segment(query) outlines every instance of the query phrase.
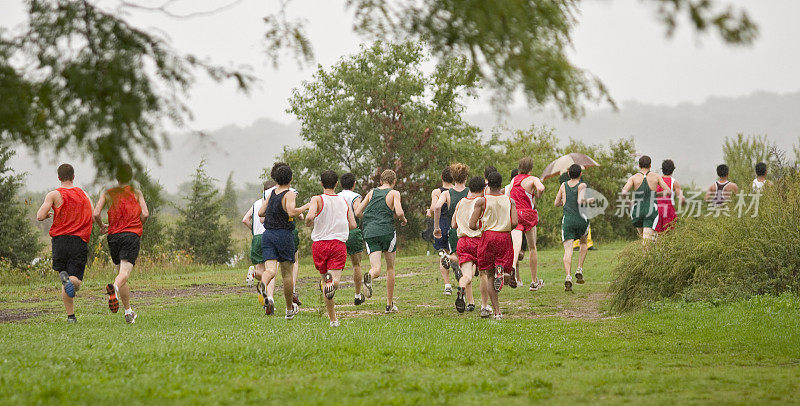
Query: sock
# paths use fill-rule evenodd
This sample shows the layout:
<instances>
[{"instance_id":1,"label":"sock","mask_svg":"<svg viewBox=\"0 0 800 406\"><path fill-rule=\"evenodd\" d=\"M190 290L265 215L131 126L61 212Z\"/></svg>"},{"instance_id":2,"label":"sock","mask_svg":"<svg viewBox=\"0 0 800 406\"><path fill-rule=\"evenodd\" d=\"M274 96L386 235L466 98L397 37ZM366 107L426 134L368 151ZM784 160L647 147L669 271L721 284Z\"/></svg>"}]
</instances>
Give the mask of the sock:
<instances>
[{"instance_id":1,"label":"sock","mask_svg":"<svg viewBox=\"0 0 800 406\"><path fill-rule=\"evenodd\" d=\"M582 269L583 271L582 267L578 267L576 271L578 273L582 273Z\"/></svg>"},{"instance_id":2,"label":"sock","mask_svg":"<svg viewBox=\"0 0 800 406\"><path fill-rule=\"evenodd\" d=\"M118 296L119 292L119 289L117 285L115 284L113 284L114 290L116 295L117 294Z\"/></svg>"},{"instance_id":3,"label":"sock","mask_svg":"<svg viewBox=\"0 0 800 406\"><path fill-rule=\"evenodd\" d=\"M445 284L445 288L447 289L448 288L452 288L451 284Z\"/></svg>"},{"instance_id":4,"label":"sock","mask_svg":"<svg viewBox=\"0 0 800 406\"><path fill-rule=\"evenodd\" d=\"M360 297L360 294L358 293L356 293L354 297L357 299L361 298Z\"/></svg>"},{"instance_id":5,"label":"sock","mask_svg":"<svg viewBox=\"0 0 800 406\"><path fill-rule=\"evenodd\" d=\"M268 296L267 299L270 300L274 301L273 297L272 296Z\"/></svg>"},{"instance_id":6,"label":"sock","mask_svg":"<svg viewBox=\"0 0 800 406\"><path fill-rule=\"evenodd\" d=\"M125 309L125 314L131 314L133 313L132 308L129 308Z\"/></svg>"}]
</instances>

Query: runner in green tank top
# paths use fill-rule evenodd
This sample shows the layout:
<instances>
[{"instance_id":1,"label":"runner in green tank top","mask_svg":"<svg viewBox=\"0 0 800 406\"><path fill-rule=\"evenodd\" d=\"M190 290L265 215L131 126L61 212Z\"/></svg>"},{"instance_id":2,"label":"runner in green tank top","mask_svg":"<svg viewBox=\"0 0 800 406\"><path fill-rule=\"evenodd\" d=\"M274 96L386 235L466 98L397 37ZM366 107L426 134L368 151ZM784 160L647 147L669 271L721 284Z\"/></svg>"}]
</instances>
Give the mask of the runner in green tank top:
<instances>
[{"instance_id":1,"label":"runner in green tank top","mask_svg":"<svg viewBox=\"0 0 800 406\"><path fill-rule=\"evenodd\" d=\"M364 239L367 246L370 263L370 269L363 277L363 285L367 288L366 297L372 297L372 280L380 275L381 257L385 256L387 268L387 298L386 313L395 313L399 310L393 301L393 295L395 280L396 238L394 222L396 216L404 226L407 222L401 203L400 193L393 189L396 183L396 173L391 170L385 170L381 175L381 186L370 191L363 199L355 210L355 215L363 219L364 227Z\"/></svg>"},{"instance_id":2,"label":"runner in green tank top","mask_svg":"<svg viewBox=\"0 0 800 406\"><path fill-rule=\"evenodd\" d=\"M641 236L646 240L651 240L655 238L655 233L654 231L658 217L658 212L655 201L656 190L660 185L666 196L669 189L662 177L657 174L650 171L651 164L651 160L649 156L644 155L639 160L640 172L633 175L629 178L622 190L622 194L627 195L631 190L635 190L631 215L631 221Z\"/></svg>"},{"instance_id":3,"label":"runner in green tank top","mask_svg":"<svg viewBox=\"0 0 800 406\"><path fill-rule=\"evenodd\" d=\"M562 231L562 239L564 250L563 262L566 275L565 282L565 291L572 291L571 265L573 252L574 239L579 239L580 245L578 264L575 274L576 282L580 284L584 283L583 274L583 266L588 250L587 242L589 226L589 222L580 211L580 203L592 203L594 199L585 199L586 184L581 182L580 178L582 170L579 165L573 164L568 170L569 180L562 183L559 190L554 203L556 207L563 206Z\"/></svg>"}]
</instances>

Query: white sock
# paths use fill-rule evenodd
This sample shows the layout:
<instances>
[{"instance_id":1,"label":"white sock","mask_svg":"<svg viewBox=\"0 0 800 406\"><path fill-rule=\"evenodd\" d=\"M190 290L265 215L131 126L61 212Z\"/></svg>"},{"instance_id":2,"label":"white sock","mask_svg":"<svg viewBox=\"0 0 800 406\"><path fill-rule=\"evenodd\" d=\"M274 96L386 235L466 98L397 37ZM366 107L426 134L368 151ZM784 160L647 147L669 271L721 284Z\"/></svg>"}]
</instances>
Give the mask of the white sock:
<instances>
[{"instance_id":1,"label":"white sock","mask_svg":"<svg viewBox=\"0 0 800 406\"><path fill-rule=\"evenodd\" d=\"M452 288L451 284L445 284L445 288L447 289L448 288Z\"/></svg>"},{"instance_id":2,"label":"white sock","mask_svg":"<svg viewBox=\"0 0 800 406\"><path fill-rule=\"evenodd\" d=\"M357 292L354 296L354 298L358 299L359 297L360 299L360 294L358 293Z\"/></svg>"},{"instance_id":3,"label":"white sock","mask_svg":"<svg viewBox=\"0 0 800 406\"><path fill-rule=\"evenodd\" d=\"M273 297L269 296L268 295L267 299L273 301L274 301Z\"/></svg>"},{"instance_id":4,"label":"white sock","mask_svg":"<svg viewBox=\"0 0 800 406\"><path fill-rule=\"evenodd\" d=\"M131 314L133 313L132 308L129 308L125 309L125 314Z\"/></svg>"},{"instance_id":5,"label":"white sock","mask_svg":"<svg viewBox=\"0 0 800 406\"><path fill-rule=\"evenodd\" d=\"M120 293L119 292L119 289L117 285L115 284L113 284L114 289L116 294Z\"/></svg>"},{"instance_id":6,"label":"white sock","mask_svg":"<svg viewBox=\"0 0 800 406\"><path fill-rule=\"evenodd\" d=\"M583 270L582 267L578 267L576 271L576 273L582 273Z\"/></svg>"}]
</instances>

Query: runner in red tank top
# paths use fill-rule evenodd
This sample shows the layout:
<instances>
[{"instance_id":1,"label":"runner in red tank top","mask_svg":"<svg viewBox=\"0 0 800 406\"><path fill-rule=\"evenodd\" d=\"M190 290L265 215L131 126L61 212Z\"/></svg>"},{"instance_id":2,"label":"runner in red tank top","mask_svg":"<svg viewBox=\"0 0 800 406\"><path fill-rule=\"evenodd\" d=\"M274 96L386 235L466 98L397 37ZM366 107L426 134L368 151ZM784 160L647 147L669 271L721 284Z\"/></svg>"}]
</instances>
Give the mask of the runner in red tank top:
<instances>
[{"instance_id":1,"label":"runner in red tank top","mask_svg":"<svg viewBox=\"0 0 800 406\"><path fill-rule=\"evenodd\" d=\"M130 306L130 291L128 280L138 257L140 246L140 240L143 230L143 224L149 216L149 211L141 191L133 189L129 184L132 178L133 172L131 166L123 163L117 170L116 178L119 183L116 187L106 190L101 196L93 213L95 221L102 225L101 229L108 232L107 239L110 253L117 275L114 281L106 286L106 291L109 296L108 305L112 313L116 313L119 308L119 299L121 299L125 310L125 321L134 324L137 316ZM108 210L108 224L104 224L102 220L102 212L107 204L111 204Z\"/></svg>"},{"instance_id":2,"label":"runner in red tank top","mask_svg":"<svg viewBox=\"0 0 800 406\"><path fill-rule=\"evenodd\" d=\"M62 186L46 194L44 202L37 212L37 220L43 221L52 216L53 222L49 233L52 238L52 255L53 269L58 272L62 285L62 298L68 317L68 322L73 323L77 321L74 315L74 296L81 285L88 257L88 243L92 229L92 202L83 190L73 185L74 175L74 168L68 164L61 164L57 172Z\"/></svg>"},{"instance_id":3,"label":"runner in red tank top","mask_svg":"<svg viewBox=\"0 0 800 406\"><path fill-rule=\"evenodd\" d=\"M676 196L682 204L686 202L679 184L671 175L675 171L675 166L672 160L668 159L662 162L662 177L664 181L669 188L671 193L665 196L661 193L665 190L660 185L657 189L657 204L659 216L655 231L659 233L669 230L674 226L673 222L677 217L674 205Z\"/></svg>"},{"instance_id":4,"label":"runner in red tank top","mask_svg":"<svg viewBox=\"0 0 800 406\"><path fill-rule=\"evenodd\" d=\"M537 276L538 264L538 255L536 247L536 226L538 222L538 214L535 208L535 198L541 195L544 190L544 186L540 179L529 174L533 166L533 160L529 157L525 157L519 160L519 173L512 181L508 194L515 203L518 216L518 224L511 234L513 243L514 253L512 272L515 276L515 282L509 286L513 288L522 283L518 267L519 255L522 248L523 234L526 239L530 252L530 269L532 280L529 290L536 291L544 284Z\"/></svg>"}]
</instances>

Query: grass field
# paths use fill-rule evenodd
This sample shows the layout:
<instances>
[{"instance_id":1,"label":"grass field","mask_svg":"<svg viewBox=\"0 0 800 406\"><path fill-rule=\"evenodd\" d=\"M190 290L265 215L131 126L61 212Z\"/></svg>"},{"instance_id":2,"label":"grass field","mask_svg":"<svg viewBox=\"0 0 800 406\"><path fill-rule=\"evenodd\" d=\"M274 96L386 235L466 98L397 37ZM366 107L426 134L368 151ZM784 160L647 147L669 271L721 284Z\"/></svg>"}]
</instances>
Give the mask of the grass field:
<instances>
[{"instance_id":1,"label":"grass field","mask_svg":"<svg viewBox=\"0 0 800 406\"><path fill-rule=\"evenodd\" d=\"M559 250L540 252L540 269L547 284L541 292L506 288L501 292L504 321L482 320L474 313L456 314L452 297L443 296L435 256L400 259L397 293L398 315L382 315L386 291L383 278L376 280L376 295L361 307L352 306L353 289L349 283L336 295L341 305L341 327L332 329L322 313L314 269L304 261L301 272L300 294L305 306L294 321L283 320L283 301L276 296L277 316L264 316L252 290L243 287L244 270L198 268L176 273L151 273L133 276L134 307L140 315L135 325L125 325L121 314L108 313L102 288L109 280L89 275L77 300L78 324L66 325L55 281L0 286L0 352L0 404L59 403L100 404L229 404L290 402L296 404L466 404L589 403L797 403L800 388L800 299L794 296L764 297L717 307L706 304L660 303L636 314L607 315L607 293L613 261L621 245L590 252L586 269L587 282L572 293L564 292Z\"/></svg>"}]
</instances>

